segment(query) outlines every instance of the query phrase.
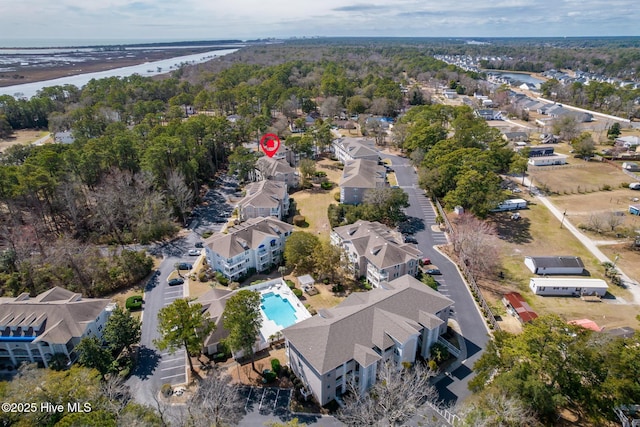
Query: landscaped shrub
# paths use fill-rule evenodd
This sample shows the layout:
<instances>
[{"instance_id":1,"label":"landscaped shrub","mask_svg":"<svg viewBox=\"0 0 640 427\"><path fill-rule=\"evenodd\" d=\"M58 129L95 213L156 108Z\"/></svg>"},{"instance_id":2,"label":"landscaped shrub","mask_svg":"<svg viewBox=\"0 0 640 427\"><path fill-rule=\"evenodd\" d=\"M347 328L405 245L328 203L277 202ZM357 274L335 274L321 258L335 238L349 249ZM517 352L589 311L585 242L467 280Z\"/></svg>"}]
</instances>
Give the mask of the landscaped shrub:
<instances>
[{"instance_id":1,"label":"landscaped shrub","mask_svg":"<svg viewBox=\"0 0 640 427\"><path fill-rule=\"evenodd\" d=\"M130 311L137 310L142 308L143 298L139 295L135 295L128 298L127 299L125 305L126 309Z\"/></svg>"},{"instance_id":2,"label":"landscaped shrub","mask_svg":"<svg viewBox=\"0 0 640 427\"><path fill-rule=\"evenodd\" d=\"M302 290L295 288L292 290L295 296L299 298L302 297L303 293Z\"/></svg>"},{"instance_id":3,"label":"landscaped shrub","mask_svg":"<svg viewBox=\"0 0 640 427\"><path fill-rule=\"evenodd\" d=\"M286 279L285 281L287 285L290 289L294 289L295 288L295 284L292 280Z\"/></svg>"},{"instance_id":4,"label":"landscaped shrub","mask_svg":"<svg viewBox=\"0 0 640 427\"><path fill-rule=\"evenodd\" d=\"M326 190L330 190L333 186L333 183L329 181L325 181L320 184L322 189Z\"/></svg>"},{"instance_id":5,"label":"landscaped shrub","mask_svg":"<svg viewBox=\"0 0 640 427\"><path fill-rule=\"evenodd\" d=\"M172 392L172 388L170 384L165 383L165 384L162 385L161 390L163 396L167 397L171 396Z\"/></svg>"},{"instance_id":6,"label":"landscaped shrub","mask_svg":"<svg viewBox=\"0 0 640 427\"><path fill-rule=\"evenodd\" d=\"M225 277L222 273L217 271L215 274L215 280L219 283L224 286L228 286L229 283L229 279Z\"/></svg>"},{"instance_id":7,"label":"landscaped shrub","mask_svg":"<svg viewBox=\"0 0 640 427\"><path fill-rule=\"evenodd\" d=\"M262 375L263 377L263 382L266 383L270 383L276 380L277 378L277 376L275 372L269 370L265 370Z\"/></svg>"},{"instance_id":8,"label":"landscaped shrub","mask_svg":"<svg viewBox=\"0 0 640 427\"><path fill-rule=\"evenodd\" d=\"M306 222L306 218L302 215L295 215L293 218L293 224L300 227L304 226Z\"/></svg>"},{"instance_id":9,"label":"landscaped shrub","mask_svg":"<svg viewBox=\"0 0 640 427\"><path fill-rule=\"evenodd\" d=\"M270 361L272 369L276 374L279 374L281 370L282 367L279 360L280 359L274 358L270 360Z\"/></svg>"},{"instance_id":10,"label":"landscaped shrub","mask_svg":"<svg viewBox=\"0 0 640 427\"><path fill-rule=\"evenodd\" d=\"M316 171L314 174L315 177L319 177L320 178L325 177L327 176L326 172L322 171Z\"/></svg>"},{"instance_id":11,"label":"landscaped shrub","mask_svg":"<svg viewBox=\"0 0 640 427\"><path fill-rule=\"evenodd\" d=\"M340 202L340 192L336 192L335 194L334 192L334 200L338 202Z\"/></svg>"},{"instance_id":12,"label":"landscaped shrub","mask_svg":"<svg viewBox=\"0 0 640 427\"><path fill-rule=\"evenodd\" d=\"M336 284L332 286L332 292L336 293L340 293L344 291L344 286L341 284Z\"/></svg>"}]
</instances>

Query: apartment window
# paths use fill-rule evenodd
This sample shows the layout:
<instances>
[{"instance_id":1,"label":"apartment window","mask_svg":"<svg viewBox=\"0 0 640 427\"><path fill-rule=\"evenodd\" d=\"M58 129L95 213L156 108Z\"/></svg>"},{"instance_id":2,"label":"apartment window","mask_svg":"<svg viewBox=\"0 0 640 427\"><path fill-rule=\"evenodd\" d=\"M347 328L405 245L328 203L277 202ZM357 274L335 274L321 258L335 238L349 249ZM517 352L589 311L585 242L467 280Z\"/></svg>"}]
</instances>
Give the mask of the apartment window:
<instances>
[{"instance_id":1,"label":"apartment window","mask_svg":"<svg viewBox=\"0 0 640 427\"><path fill-rule=\"evenodd\" d=\"M336 382L340 381L341 379L342 381L343 376L341 375L337 377L336 378Z\"/></svg>"}]
</instances>

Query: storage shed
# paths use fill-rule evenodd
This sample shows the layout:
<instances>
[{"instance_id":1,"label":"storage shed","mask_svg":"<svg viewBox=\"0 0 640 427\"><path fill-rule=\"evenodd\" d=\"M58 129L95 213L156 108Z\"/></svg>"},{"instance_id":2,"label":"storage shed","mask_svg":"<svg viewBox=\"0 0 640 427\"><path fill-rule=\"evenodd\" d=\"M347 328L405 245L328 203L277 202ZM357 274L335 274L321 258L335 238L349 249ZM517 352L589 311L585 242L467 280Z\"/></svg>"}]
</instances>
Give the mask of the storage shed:
<instances>
[{"instance_id":1,"label":"storage shed","mask_svg":"<svg viewBox=\"0 0 640 427\"><path fill-rule=\"evenodd\" d=\"M550 296L597 296L601 297L605 295L609 287L604 280L598 279L574 278L531 278L529 287L535 295Z\"/></svg>"}]
</instances>

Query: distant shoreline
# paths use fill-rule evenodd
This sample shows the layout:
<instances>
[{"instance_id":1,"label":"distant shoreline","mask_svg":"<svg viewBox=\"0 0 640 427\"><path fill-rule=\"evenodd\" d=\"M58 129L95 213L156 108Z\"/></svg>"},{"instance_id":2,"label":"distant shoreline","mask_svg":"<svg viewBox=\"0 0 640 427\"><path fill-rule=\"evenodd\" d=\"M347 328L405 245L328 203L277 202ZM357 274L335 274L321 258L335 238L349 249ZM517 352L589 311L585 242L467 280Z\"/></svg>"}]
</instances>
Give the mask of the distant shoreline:
<instances>
[{"instance_id":1,"label":"distant shoreline","mask_svg":"<svg viewBox=\"0 0 640 427\"><path fill-rule=\"evenodd\" d=\"M151 41L147 42L137 41L125 41L119 42L115 40L105 40L102 42L97 41L89 44L83 43L78 43L54 45L31 45L29 46L15 45L0 46L0 50L4 49L27 50L44 50L67 49L95 49L118 48L160 48L165 47L169 48L176 47L227 47L233 45L251 43L240 40L208 40L186 41Z\"/></svg>"}]
</instances>

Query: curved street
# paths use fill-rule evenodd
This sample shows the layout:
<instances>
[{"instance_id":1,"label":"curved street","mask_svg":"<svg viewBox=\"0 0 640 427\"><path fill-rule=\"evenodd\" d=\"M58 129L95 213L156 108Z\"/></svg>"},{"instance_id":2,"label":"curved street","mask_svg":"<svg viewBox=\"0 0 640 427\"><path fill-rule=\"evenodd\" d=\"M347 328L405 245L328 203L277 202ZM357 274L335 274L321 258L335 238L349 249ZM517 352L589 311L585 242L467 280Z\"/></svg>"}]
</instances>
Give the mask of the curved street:
<instances>
[{"instance_id":1,"label":"curved street","mask_svg":"<svg viewBox=\"0 0 640 427\"><path fill-rule=\"evenodd\" d=\"M398 181L398 185L408 194L410 206L404 210L409 217L417 218L414 222L421 222L415 235L418 242L418 247L442 272L442 276L436 276L440 292L454 301L452 317L458 324L466 347L466 354L461 354L458 362L452 366L451 375L446 375L436 384L441 399L447 403L453 403L463 400L472 394L468 389L468 382L473 376L472 369L474 364L481 355L489 340L489 331L485 320L482 316L477 305L457 267L453 262L438 251L433 247L447 243L447 236L436 227L436 213L432 204L418 184L418 176L409 159L381 151L381 157L390 159Z\"/></svg>"}]
</instances>

